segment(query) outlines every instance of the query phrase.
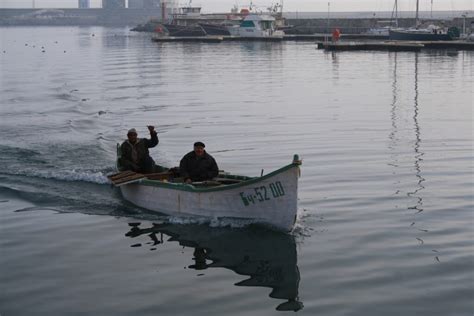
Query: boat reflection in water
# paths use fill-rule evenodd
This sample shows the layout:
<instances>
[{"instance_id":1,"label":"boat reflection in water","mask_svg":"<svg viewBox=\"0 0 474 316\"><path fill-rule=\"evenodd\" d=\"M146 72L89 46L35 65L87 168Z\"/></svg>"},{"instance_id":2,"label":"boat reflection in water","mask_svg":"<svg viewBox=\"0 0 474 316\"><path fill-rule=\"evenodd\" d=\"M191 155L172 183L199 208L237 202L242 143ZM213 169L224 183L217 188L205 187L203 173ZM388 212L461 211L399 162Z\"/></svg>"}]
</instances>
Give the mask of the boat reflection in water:
<instances>
[{"instance_id":1,"label":"boat reflection in water","mask_svg":"<svg viewBox=\"0 0 474 316\"><path fill-rule=\"evenodd\" d=\"M282 299L287 300L275 308L280 311L297 311L303 308L303 304L298 299L298 291L300 276L297 264L297 254L295 240L293 236L279 232L258 228L234 229L228 228L212 228L207 225L190 225L156 224L148 228L141 228L139 223L130 223L131 229L125 235L132 238L147 235L152 239L154 246L163 242L163 234L171 237L168 241L177 241L181 246L194 248L194 263L188 267L198 270L212 268L226 268L238 274L249 276L249 278L235 284L237 286L246 286L267 287L272 289L269 296L276 299Z\"/></svg>"}]
</instances>

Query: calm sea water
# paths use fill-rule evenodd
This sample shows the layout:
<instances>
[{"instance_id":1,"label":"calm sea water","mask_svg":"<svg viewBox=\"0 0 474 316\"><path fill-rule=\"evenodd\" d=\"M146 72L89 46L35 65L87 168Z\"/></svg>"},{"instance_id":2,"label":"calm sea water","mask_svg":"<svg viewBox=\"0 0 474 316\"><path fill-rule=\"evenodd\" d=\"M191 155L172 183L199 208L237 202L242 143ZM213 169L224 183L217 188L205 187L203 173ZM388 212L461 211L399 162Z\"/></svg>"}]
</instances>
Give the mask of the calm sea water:
<instances>
[{"instance_id":1,"label":"calm sea water","mask_svg":"<svg viewBox=\"0 0 474 316\"><path fill-rule=\"evenodd\" d=\"M131 33L124 29L100 28L17 27L0 29L0 315L281 315L292 309L303 315L474 315L473 146L473 113L474 57L473 52L431 51L416 53L354 52L330 54L316 49L315 43L222 43L218 44L152 43L148 35ZM113 171L116 143L123 140L128 129L134 127L145 137L148 123L157 126L161 143L150 152L157 162L174 167L197 139L204 141L222 170L253 176L270 171L290 162L295 152L303 158L299 195L299 218L294 233L285 234L258 227L246 227L238 222L215 220L203 223L181 218L168 218L129 205L107 183L105 175Z\"/></svg>"}]
</instances>

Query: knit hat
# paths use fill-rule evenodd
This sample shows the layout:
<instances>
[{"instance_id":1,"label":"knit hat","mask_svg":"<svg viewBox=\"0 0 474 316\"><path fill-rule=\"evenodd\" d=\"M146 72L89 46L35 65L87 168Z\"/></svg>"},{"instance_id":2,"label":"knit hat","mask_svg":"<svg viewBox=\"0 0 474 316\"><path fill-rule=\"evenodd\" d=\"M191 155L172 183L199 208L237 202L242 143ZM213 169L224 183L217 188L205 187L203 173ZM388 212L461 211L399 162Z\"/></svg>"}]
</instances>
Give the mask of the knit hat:
<instances>
[{"instance_id":1,"label":"knit hat","mask_svg":"<svg viewBox=\"0 0 474 316\"><path fill-rule=\"evenodd\" d=\"M197 141L199 142L195 142L194 145L194 147L199 147L197 146L202 147L203 147L204 149L205 145L203 142Z\"/></svg>"},{"instance_id":2,"label":"knit hat","mask_svg":"<svg viewBox=\"0 0 474 316\"><path fill-rule=\"evenodd\" d=\"M135 128L131 128L133 129L129 129L127 135L130 134L137 134L137 132Z\"/></svg>"}]
</instances>

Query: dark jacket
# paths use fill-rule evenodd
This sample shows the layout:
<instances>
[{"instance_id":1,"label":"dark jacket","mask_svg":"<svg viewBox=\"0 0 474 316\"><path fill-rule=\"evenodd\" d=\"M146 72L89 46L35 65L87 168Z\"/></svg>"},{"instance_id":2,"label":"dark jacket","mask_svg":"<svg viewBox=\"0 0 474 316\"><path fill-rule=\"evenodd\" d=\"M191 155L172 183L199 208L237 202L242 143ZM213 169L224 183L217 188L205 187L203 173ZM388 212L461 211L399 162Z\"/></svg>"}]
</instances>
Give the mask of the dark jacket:
<instances>
[{"instance_id":1,"label":"dark jacket","mask_svg":"<svg viewBox=\"0 0 474 316\"><path fill-rule=\"evenodd\" d=\"M152 158L150 157L148 149L156 146L159 142L156 131L151 134L151 139L139 139L136 143L132 145L128 140L124 141L121 146L121 157L119 162L120 166L120 170L131 170L136 172L145 173L149 173L154 171L155 164ZM133 150L137 151L136 152L136 160L133 159Z\"/></svg>"},{"instance_id":2,"label":"dark jacket","mask_svg":"<svg viewBox=\"0 0 474 316\"><path fill-rule=\"evenodd\" d=\"M182 158L180 162L180 175L185 180L189 178L193 181L205 181L217 177L218 173L218 167L216 162L214 158L206 152L200 157L197 156L194 151L191 151Z\"/></svg>"}]
</instances>

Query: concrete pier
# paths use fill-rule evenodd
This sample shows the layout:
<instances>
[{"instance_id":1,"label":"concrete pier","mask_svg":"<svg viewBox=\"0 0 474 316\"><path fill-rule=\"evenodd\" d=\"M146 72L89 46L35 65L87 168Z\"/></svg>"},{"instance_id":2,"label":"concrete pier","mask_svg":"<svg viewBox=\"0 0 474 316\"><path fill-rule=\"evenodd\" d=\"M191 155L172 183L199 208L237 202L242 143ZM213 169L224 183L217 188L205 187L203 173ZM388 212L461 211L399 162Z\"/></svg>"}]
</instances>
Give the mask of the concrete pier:
<instances>
[{"instance_id":1,"label":"concrete pier","mask_svg":"<svg viewBox=\"0 0 474 316\"><path fill-rule=\"evenodd\" d=\"M276 37L268 37L264 38L256 37L227 36L186 36L182 37L164 36L153 36L152 40L156 42L209 42L232 41L263 41L270 42L293 41L307 41L311 42L320 41L324 41L331 38L331 36L327 34L314 34L308 35L302 34L300 35L287 35ZM355 34L347 34L340 37L349 40L355 39L360 40L384 40L389 38L386 36L371 35Z\"/></svg>"},{"instance_id":2,"label":"concrete pier","mask_svg":"<svg viewBox=\"0 0 474 316\"><path fill-rule=\"evenodd\" d=\"M340 42L321 42L317 43L318 49L324 49L330 51L371 51L369 50L376 51L419 51L425 46L419 43L399 42L389 42L391 41L383 42L350 42L342 41Z\"/></svg>"},{"instance_id":3,"label":"concrete pier","mask_svg":"<svg viewBox=\"0 0 474 316\"><path fill-rule=\"evenodd\" d=\"M223 36L195 36L181 37L159 36L155 36L157 37L152 37L152 41L157 42L193 42L212 43L219 43L223 41Z\"/></svg>"},{"instance_id":4,"label":"concrete pier","mask_svg":"<svg viewBox=\"0 0 474 316\"><path fill-rule=\"evenodd\" d=\"M153 36L151 41L158 42L189 42L212 43L219 43L223 41L250 41L271 42L294 41L305 41L316 42L318 48L330 51L419 51L423 49L435 49L474 50L474 42L464 41L418 41L414 42L410 41L394 41L382 40L387 37L382 37L378 40L372 40L373 36L354 35L352 36L344 36L342 41L334 42L330 41L330 36L323 34L316 34L312 35L286 35L282 37L269 37L265 38L251 37L227 36L195 36L181 37L159 36ZM350 41L350 39L357 39L360 41Z\"/></svg>"},{"instance_id":5,"label":"concrete pier","mask_svg":"<svg viewBox=\"0 0 474 316\"><path fill-rule=\"evenodd\" d=\"M378 41L356 42L339 41L341 42L318 42L317 45L319 49L324 49L330 51L368 51L372 50L385 51L419 51L423 49L435 49L442 50L440 49L469 50L474 50L474 42L460 41L418 41L414 42L406 41Z\"/></svg>"}]
</instances>

